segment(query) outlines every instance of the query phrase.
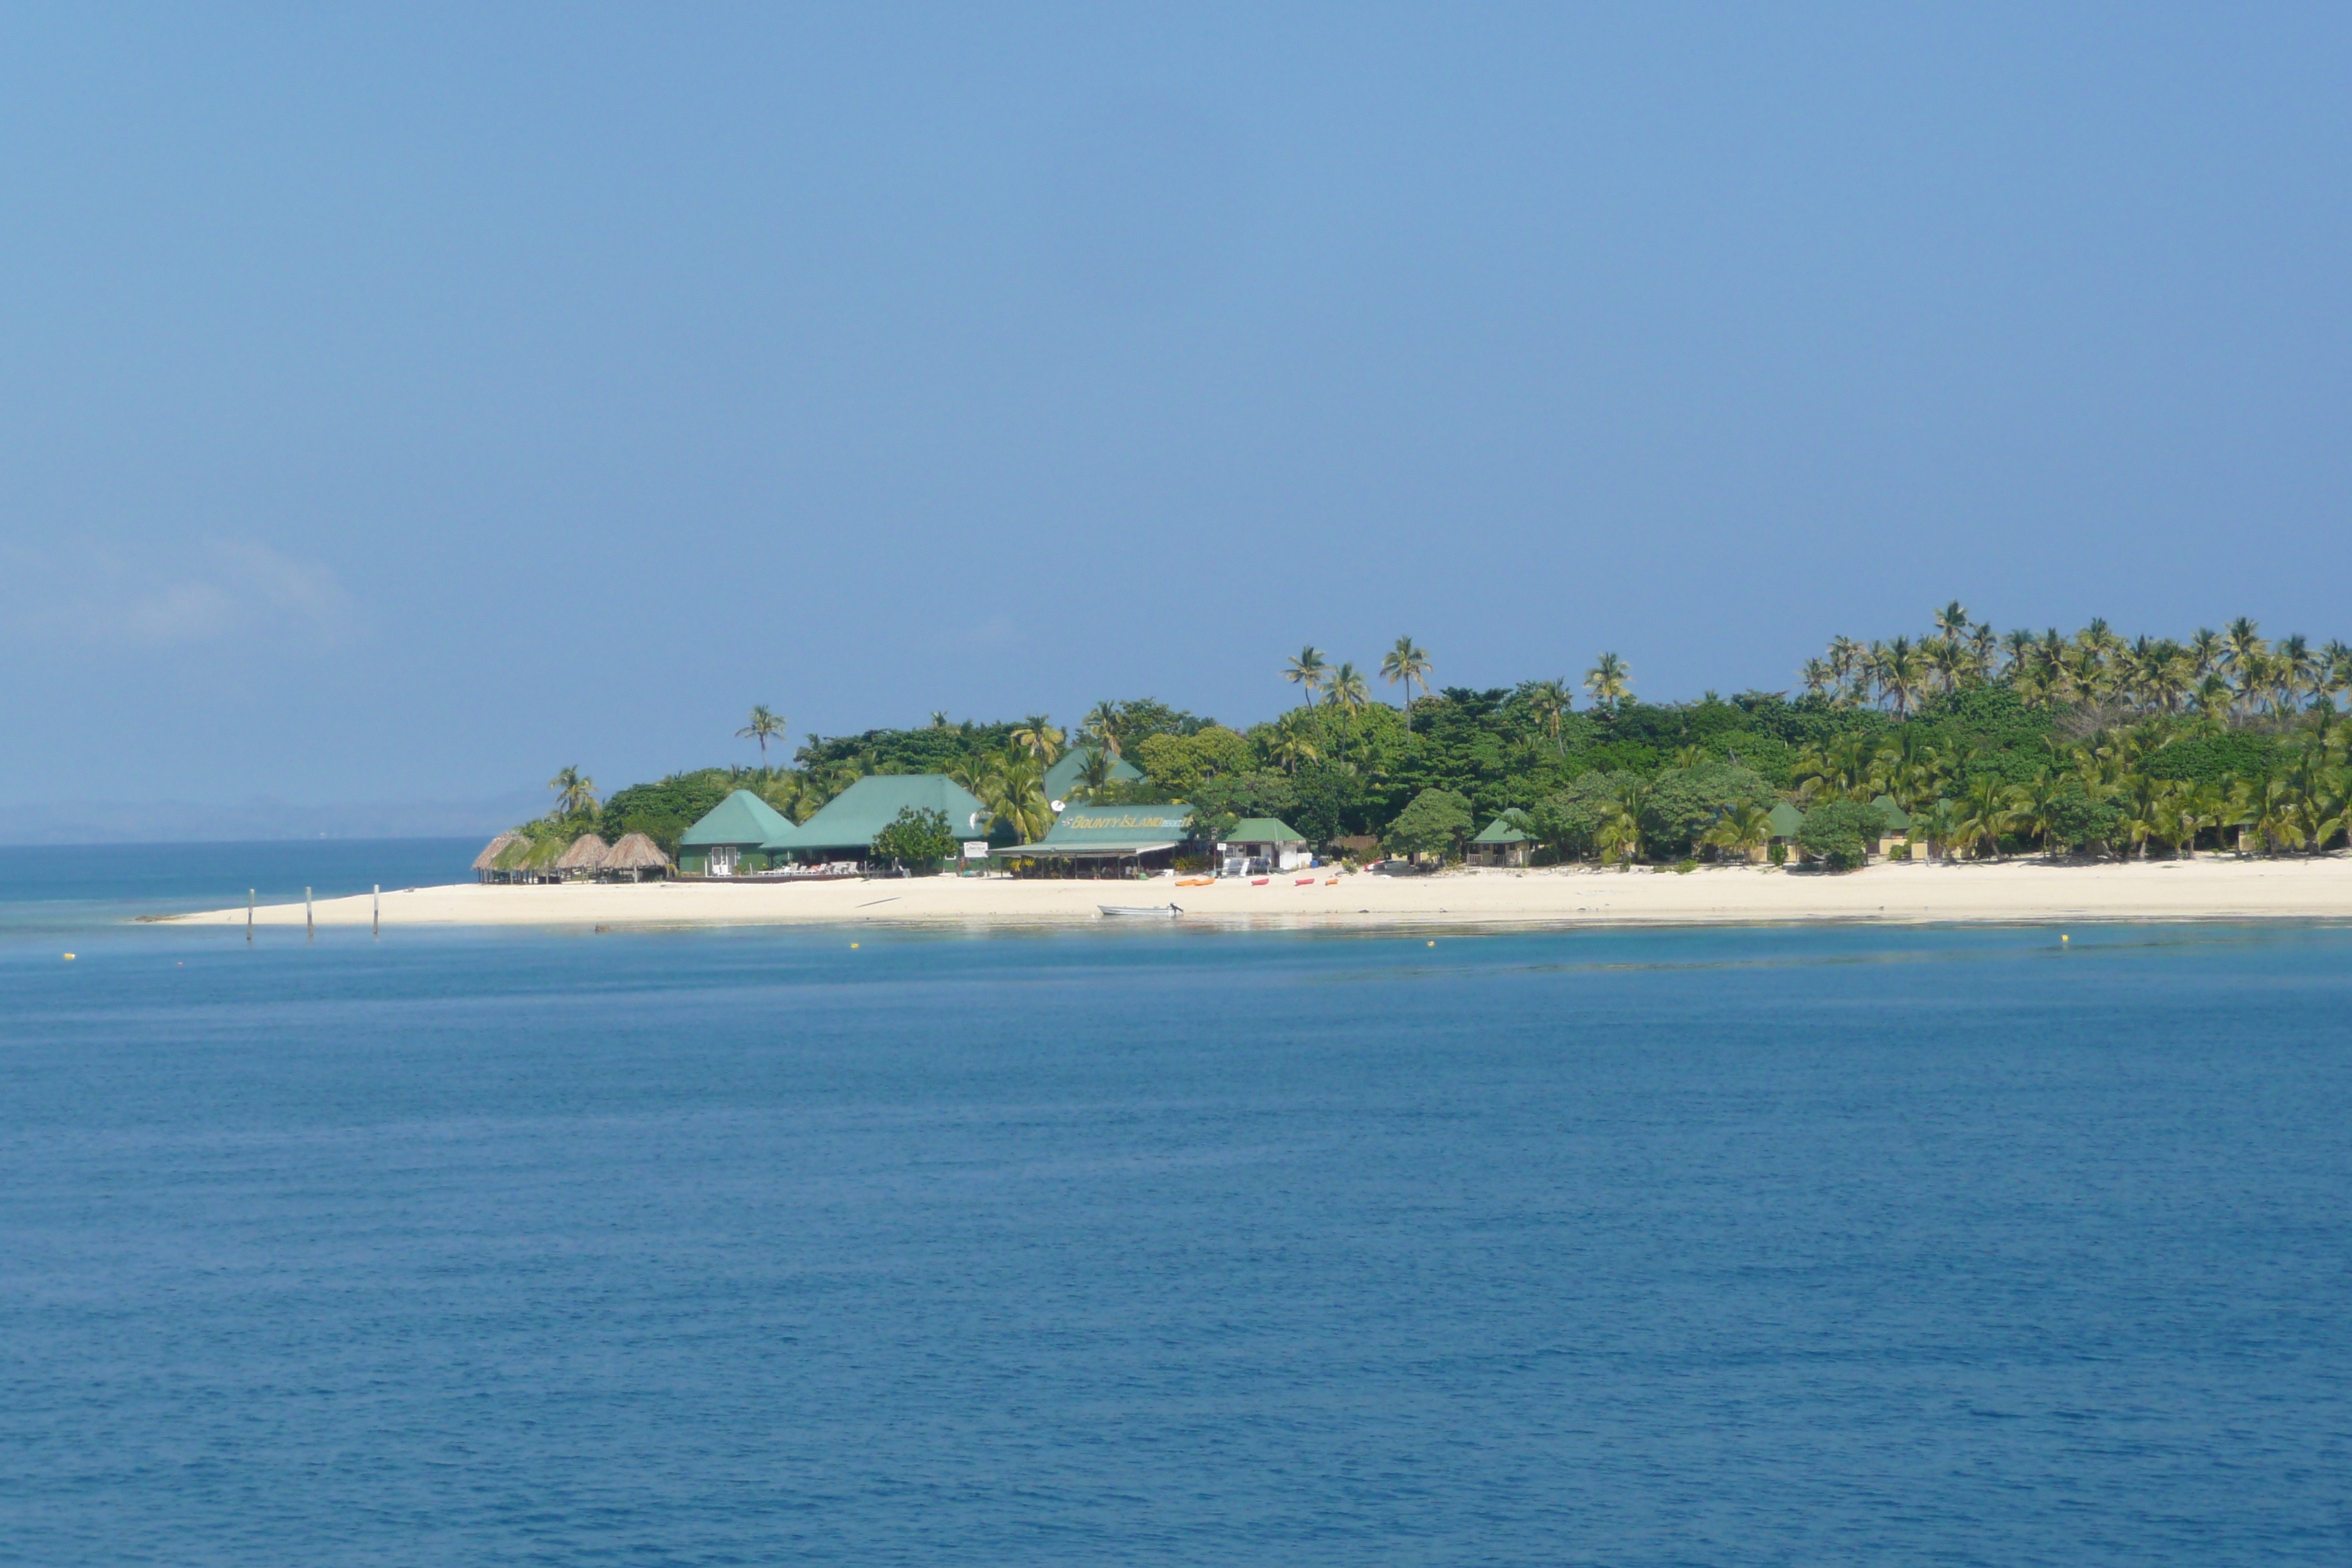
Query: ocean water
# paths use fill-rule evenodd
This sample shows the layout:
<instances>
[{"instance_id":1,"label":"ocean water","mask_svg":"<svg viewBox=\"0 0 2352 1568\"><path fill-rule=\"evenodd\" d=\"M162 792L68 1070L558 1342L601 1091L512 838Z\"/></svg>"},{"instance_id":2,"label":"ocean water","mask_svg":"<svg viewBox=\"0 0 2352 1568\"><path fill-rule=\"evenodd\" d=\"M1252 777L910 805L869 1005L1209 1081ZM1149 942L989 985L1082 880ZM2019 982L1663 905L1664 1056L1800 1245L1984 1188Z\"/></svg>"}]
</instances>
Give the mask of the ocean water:
<instances>
[{"instance_id":1,"label":"ocean water","mask_svg":"<svg viewBox=\"0 0 2352 1568\"><path fill-rule=\"evenodd\" d=\"M43 1563L2329 1563L2352 1560L2352 931L2321 926L1930 930L1840 928L1348 936L1114 930L988 936L891 931L287 933L109 927L86 910L68 963L48 928L0 940L0 1562Z\"/></svg>"}]
</instances>

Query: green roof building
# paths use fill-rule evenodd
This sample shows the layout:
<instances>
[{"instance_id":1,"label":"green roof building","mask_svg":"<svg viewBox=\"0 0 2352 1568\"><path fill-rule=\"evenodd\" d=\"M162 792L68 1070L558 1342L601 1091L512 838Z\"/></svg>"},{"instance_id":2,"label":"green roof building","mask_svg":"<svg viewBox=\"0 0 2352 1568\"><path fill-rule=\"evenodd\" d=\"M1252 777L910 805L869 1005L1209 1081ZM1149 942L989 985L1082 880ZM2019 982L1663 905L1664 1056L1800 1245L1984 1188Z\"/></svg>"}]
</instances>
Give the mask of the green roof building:
<instances>
[{"instance_id":1,"label":"green roof building","mask_svg":"<svg viewBox=\"0 0 2352 1568\"><path fill-rule=\"evenodd\" d=\"M752 791L738 788L679 836L679 869L686 874L732 875L745 855L772 853L789 847L797 828L785 817Z\"/></svg>"},{"instance_id":2,"label":"green roof building","mask_svg":"<svg viewBox=\"0 0 2352 1568\"><path fill-rule=\"evenodd\" d=\"M1080 804L1066 807L1044 838L1034 844L1013 846L993 851L1000 859L1043 862L1070 872L1083 866L1097 875L1164 864L1191 833L1192 807L1183 804L1096 806Z\"/></svg>"},{"instance_id":3,"label":"green roof building","mask_svg":"<svg viewBox=\"0 0 2352 1568\"><path fill-rule=\"evenodd\" d=\"M950 833L962 840L985 839L992 813L977 797L944 774L881 774L860 778L791 833L790 841L778 845L804 859L864 858L877 836L908 808L938 811L947 818Z\"/></svg>"},{"instance_id":4,"label":"green roof building","mask_svg":"<svg viewBox=\"0 0 2352 1568\"><path fill-rule=\"evenodd\" d=\"M1793 841L1801 828L1804 819L1804 813L1792 804L1784 801L1775 805L1768 815L1771 838Z\"/></svg>"},{"instance_id":5,"label":"green roof building","mask_svg":"<svg viewBox=\"0 0 2352 1568\"><path fill-rule=\"evenodd\" d=\"M1886 835L1901 834L1907 835L1912 818L1889 795L1882 794L1871 803L1885 823Z\"/></svg>"},{"instance_id":6,"label":"green roof building","mask_svg":"<svg viewBox=\"0 0 2352 1568\"><path fill-rule=\"evenodd\" d=\"M1517 826L1511 815L1507 813L1498 816L1469 842L1465 857L1470 864L1500 867L1524 867L1528 861L1532 840Z\"/></svg>"},{"instance_id":7,"label":"green roof building","mask_svg":"<svg viewBox=\"0 0 2352 1568\"><path fill-rule=\"evenodd\" d=\"M1241 818L1218 847L1218 868L1221 875L1261 874L1298 868L1311 862L1306 837L1279 819L1268 818Z\"/></svg>"}]
</instances>

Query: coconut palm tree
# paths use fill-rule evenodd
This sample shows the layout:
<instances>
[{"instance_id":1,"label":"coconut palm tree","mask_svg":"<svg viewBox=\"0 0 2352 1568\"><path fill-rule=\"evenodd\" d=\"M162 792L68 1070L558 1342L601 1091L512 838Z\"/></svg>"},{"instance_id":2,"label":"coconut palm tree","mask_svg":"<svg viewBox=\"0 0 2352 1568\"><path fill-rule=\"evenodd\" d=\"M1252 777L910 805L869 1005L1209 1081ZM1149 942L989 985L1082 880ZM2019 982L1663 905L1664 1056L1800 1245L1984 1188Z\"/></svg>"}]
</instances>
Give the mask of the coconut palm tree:
<instances>
[{"instance_id":1,"label":"coconut palm tree","mask_svg":"<svg viewBox=\"0 0 2352 1568\"><path fill-rule=\"evenodd\" d=\"M1064 731L1052 726L1049 715L1034 714L1026 717L1022 724L1011 732L1010 739L1014 745L1024 748L1039 762L1041 767L1049 766L1058 758L1065 741Z\"/></svg>"},{"instance_id":2,"label":"coconut palm tree","mask_svg":"<svg viewBox=\"0 0 2352 1568\"><path fill-rule=\"evenodd\" d=\"M2016 819L2009 787L1996 776L1986 773L1971 779L1958 805L1958 821L1953 826L1951 842L1956 855L1963 856L1974 847L1981 843L1991 858L2000 859L2000 838L2014 826Z\"/></svg>"},{"instance_id":3,"label":"coconut palm tree","mask_svg":"<svg viewBox=\"0 0 2352 1568\"><path fill-rule=\"evenodd\" d=\"M1349 661L1343 661L1331 674L1328 681L1328 703L1337 706L1351 719L1370 704L1371 697L1366 677Z\"/></svg>"},{"instance_id":4,"label":"coconut palm tree","mask_svg":"<svg viewBox=\"0 0 2352 1568\"><path fill-rule=\"evenodd\" d=\"M1602 652L1586 674L1583 684L1597 704L1614 710L1630 693L1631 670L1615 652Z\"/></svg>"},{"instance_id":5,"label":"coconut palm tree","mask_svg":"<svg viewBox=\"0 0 2352 1568\"><path fill-rule=\"evenodd\" d=\"M2279 641L2274 655L2274 678L2284 689L2289 706L2301 706L2305 692L2316 694L2322 684L2320 661L2303 635L2294 634Z\"/></svg>"},{"instance_id":6,"label":"coconut palm tree","mask_svg":"<svg viewBox=\"0 0 2352 1568\"><path fill-rule=\"evenodd\" d=\"M2336 699L2352 688L2352 647L2340 639L2335 639L2324 646L2320 652L2323 690L2329 706L2333 707Z\"/></svg>"},{"instance_id":7,"label":"coconut palm tree","mask_svg":"<svg viewBox=\"0 0 2352 1568\"><path fill-rule=\"evenodd\" d=\"M1051 827L1053 814L1043 787L1044 768L1034 754L1014 748L994 757L977 793L998 818L1007 823L1024 843L1035 843Z\"/></svg>"},{"instance_id":8,"label":"coconut palm tree","mask_svg":"<svg viewBox=\"0 0 2352 1568\"><path fill-rule=\"evenodd\" d=\"M1724 813L1703 837L1702 842L1743 857L1769 843L1772 831L1769 809L1747 803Z\"/></svg>"},{"instance_id":9,"label":"coconut palm tree","mask_svg":"<svg viewBox=\"0 0 2352 1568\"><path fill-rule=\"evenodd\" d=\"M1651 787L1647 782L1636 779L1625 784L1604 810L1602 820L1594 837L1605 863L1613 862L1629 870L1631 862L1641 856L1643 845L1643 817L1649 805Z\"/></svg>"},{"instance_id":10,"label":"coconut palm tree","mask_svg":"<svg viewBox=\"0 0 2352 1568\"><path fill-rule=\"evenodd\" d=\"M1932 616L1933 623L1940 637L1957 642L1969 626L1969 611L1955 598Z\"/></svg>"},{"instance_id":11,"label":"coconut palm tree","mask_svg":"<svg viewBox=\"0 0 2352 1568\"><path fill-rule=\"evenodd\" d=\"M1806 659L1799 673L1808 696L1818 697L1835 681L1836 677L1827 660L1820 658Z\"/></svg>"},{"instance_id":12,"label":"coconut palm tree","mask_svg":"<svg viewBox=\"0 0 2352 1568\"><path fill-rule=\"evenodd\" d=\"M598 803L593 780L583 775L576 765L563 767L549 783L548 787L557 795L555 812L562 816L580 816L595 810Z\"/></svg>"},{"instance_id":13,"label":"coconut palm tree","mask_svg":"<svg viewBox=\"0 0 2352 1568\"><path fill-rule=\"evenodd\" d=\"M1269 758L1286 773L1295 773L1299 764L1319 760L1319 752L1308 731L1309 717L1299 710L1294 710L1277 721L1267 745Z\"/></svg>"},{"instance_id":14,"label":"coconut palm tree","mask_svg":"<svg viewBox=\"0 0 2352 1568\"><path fill-rule=\"evenodd\" d=\"M1301 687L1307 705L1311 706L1327 678L1326 656L1318 649L1308 644L1288 660L1284 671L1284 679Z\"/></svg>"},{"instance_id":15,"label":"coconut palm tree","mask_svg":"<svg viewBox=\"0 0 2352 1568\"><path fill-rule=\"evenodd\" d=\"M1118 731L1121 725L1121 716L1117 704L1107 700L1097 702L1087 714L1082 721L1081 737L1093 742L1098 750L1108 753L1110 758L1117 759L1122 755L1121 744Z\"/></svg>"},{"instance_id":16,"label":"coconut palm tree","mask_svg":"<svg viewBox=\"0 0 2352 1568\"><path fill-rule=\"evenodd\" d=\"M736 737L753 739L759 743L763 772L766 767L767 748L772 740L781 745L786 734L785 717L773 713L765 704L754 705L749 715L750 722L736 732Z\"/></svg>"},{"instance_id":17,"label":"coconut palm tree","mask_svg":"<svg viewBox=\"0 0 2352 1568\"><path fill-rule=\"evenodd\" d=\"M1408 636L1401 636L1381 662L1381 672L1391 684L1401 682L1404 685L1404 715L1406 731L1410 733L1412 692L1413 682L1420 681L1425 697L1428 691L1427 679L1432 668L1427 653Z\"/></svg>"},{"instance_id":18,"label":"coconut palm tree","mask_svg":"<svg viewBox=\"0 0 2352 1568\"><path fill-rule=\"evenodd\" d=\"M1890 643L1876 650L1875 677L1884 691L1892 700L1897 718L1906 717L1923 679L1924 667L1917 649L1907 636L1898 636Z\"/></svg>"},{"instance_id":19,"label":"coconut palm tree","mask_svg":"<svg viewBox=\"0 0 2352 1568\"><path fill-rule=\"evenodd\" d=\"M1568 683L1564 678L1534 681L1523 689L1523 698L1529 710L1543 726L1556 748L1560 746L1563 718L1572 707L1572 699Z\"/></svg>"},{"instance_id":20,"label":"coconut palm tree","mask_svg":"<svg viewBox=\"0 0 2352 1568\"><path fill-rule=\"evenodd\" d=\"M2300 803L2294 788L2285 781L2272 776L2257 782L2242 780L2232 794L2229 816L2231 824L2254 830L2273 854L2282 847L2299 847L2305 839L2298 811Z\"/></svg>"}]
</instances>

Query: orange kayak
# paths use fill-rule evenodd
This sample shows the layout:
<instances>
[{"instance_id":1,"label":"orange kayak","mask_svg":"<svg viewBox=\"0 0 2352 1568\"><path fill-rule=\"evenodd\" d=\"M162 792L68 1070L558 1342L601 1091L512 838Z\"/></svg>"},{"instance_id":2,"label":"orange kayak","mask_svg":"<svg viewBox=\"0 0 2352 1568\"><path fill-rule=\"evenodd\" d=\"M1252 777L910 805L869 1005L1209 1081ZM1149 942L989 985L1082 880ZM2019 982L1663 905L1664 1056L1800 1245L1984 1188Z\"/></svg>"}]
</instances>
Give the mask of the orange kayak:
<instances>
[{"instance_id":1,"label":"orange kayak","mask_svg":"<svg viewBox=\"0 0 2352 1568\"><path fill-rule=\"evenodd\" d=\"M1213 885L1214 878L1196 878L1194 879L1180 879L1175 885L1181 887L1199 887Z\"/></svg>"}]
</instances>

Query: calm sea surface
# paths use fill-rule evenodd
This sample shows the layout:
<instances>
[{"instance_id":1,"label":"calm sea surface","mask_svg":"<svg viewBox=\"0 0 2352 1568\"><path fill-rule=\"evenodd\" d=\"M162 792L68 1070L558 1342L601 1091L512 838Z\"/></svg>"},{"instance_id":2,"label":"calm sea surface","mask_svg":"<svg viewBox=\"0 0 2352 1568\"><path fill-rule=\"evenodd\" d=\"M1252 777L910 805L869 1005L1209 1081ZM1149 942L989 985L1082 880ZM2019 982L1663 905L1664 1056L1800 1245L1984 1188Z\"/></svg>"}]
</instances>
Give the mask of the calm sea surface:
<instances>
[{"instance_id":1,"label":"calm sea surface","mask_svg":"<svg viewBox=\"0 0 2352 1568\"><path fill-rule=\"evenodd\" d=\"M0 871L0 1562L37 1563L2346 1563L2352 1542L2352 933L2339 928L2093 928L1955 931L1829 929L1353 937L1119 931L984 937L765 931L648 934L261 932L119 926L124 912L225 901L270 876L334 890L449 879L478 846L297 846L273 872L249 846L162 852L102 884Z\"/></svg>"}]
</instances>

